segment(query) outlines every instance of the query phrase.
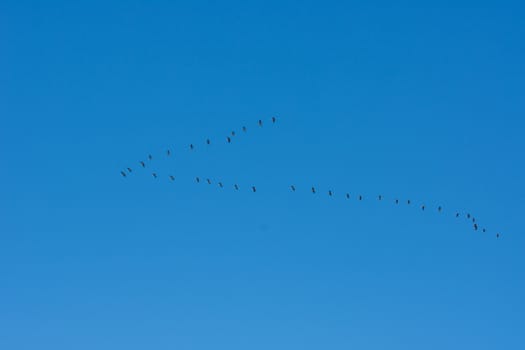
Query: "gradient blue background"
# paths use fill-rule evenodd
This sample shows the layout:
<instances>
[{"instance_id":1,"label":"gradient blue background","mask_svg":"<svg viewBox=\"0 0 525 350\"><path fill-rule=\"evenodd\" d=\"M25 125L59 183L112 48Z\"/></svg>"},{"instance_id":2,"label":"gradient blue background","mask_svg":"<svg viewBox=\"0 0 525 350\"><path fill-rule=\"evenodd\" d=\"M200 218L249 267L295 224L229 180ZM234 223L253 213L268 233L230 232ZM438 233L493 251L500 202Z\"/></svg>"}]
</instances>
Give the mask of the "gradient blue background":
<instances>
[{"instance_id":1,"label":"gradient blue background","mask_svg":"<svg viewBox=\"0 0 525 350\"><path fill-rule=\"evenodd\" d=\"M343 5L339 2L247 2L99 1L73 2L1 1L0 14L0 349L523 349L525 340L525 238L523 234L525 122L525 10L519 1L449 1L401 2L379 1ZM472 211L489 233L474 232L468 222L451 217L455 209ZM124 180L118 172L127 165L136 168L149 152L156 156L147 169ZM241 184L241 191L194 183L193 176ZM398 196L433 208L423 213L414 206L394 206L391 199ZM223 141L229 131L248 125L249 132L228 145ZM278 115L278 124L255 130L256 120ZM341 198L344 191L366 195L363 202ZM168 160L159 156L170 146L176 155ZM313 183L324 193L314 196L307 190ZM154 168L163 178L155 181L149 173ZM209 148L202 147L207 136L215 143ZM189 143L198 145L193 155L186 150ZM167 182L166 174L176 174L177 182ZM439 203L446 209L441 216L434 210ZM252 184L259 186L255 195L246 188ZM381 192L389 201L371 199ZM324 192L331 188L336 194L331 200ZM289 192L289 183L297 185L297 193Z\"/></svg>"}]
</instances>

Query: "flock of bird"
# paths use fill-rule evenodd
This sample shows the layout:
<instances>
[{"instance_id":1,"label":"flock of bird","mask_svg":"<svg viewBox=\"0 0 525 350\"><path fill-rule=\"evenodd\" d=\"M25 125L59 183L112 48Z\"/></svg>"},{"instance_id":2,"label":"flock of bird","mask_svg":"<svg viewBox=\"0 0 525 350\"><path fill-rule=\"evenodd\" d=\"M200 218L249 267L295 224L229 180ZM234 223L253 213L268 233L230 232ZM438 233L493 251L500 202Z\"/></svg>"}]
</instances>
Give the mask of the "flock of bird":
<instances>
[{"instance_id":1,"label":"flock of bird","mask_svg":"<svg viewBox=\"0 0 525 350\"><path fill-rule=\"evenodd\" d=\"M453 214L455 218L464 218L470 222L474 231L479 231L485 233L489 231L486 228L479 225L476 218L470 213L462 213L454 210ZM223 182L219 181L214 182L209 178L205 178L195 177L196 183L206 183L209 185L215 184L220 188L224 188L228 187L232 188L238 192L241 188L236 182L226 186ZM363 201L365 197L361 194L357 195L352 195L345 191L343 195L347 201L354 197L359 201ZM389 200L396 205L400 205L404 202L407 205L412 205L411 199L402 200L398 198L393 198ZM142 160L139 161L140 168L147 168L147 162L153 160L153 156L149 153L146 161ZM132 174L133 170L131 167L127 167L119 173L125 178ZM236 135L236 131L231 131L230 134L222 141L230 144ZM313 195L321 195L322 192L313 185L308 190ZM299 190L294 184L289 184L289 191L296 192ZM440 213L444 213L444 208L440 205L432 209ZM331 188L324 193L330 197L334 197L335 193ZM187 148L190 152L196 150L196 145L190 143ZM258 188L253 185L247 189L256 194ZM377 195L377 201L386 201L386 198L382 195ZM167 149L165 153L166 158L172 155L172 149ZM421 211L430 210L425 204L420 204ZM150 173L155 180L161 176L156 172ZM257 125L261 129L265 123L262 120L258 120ZM269 122L274 125L277 121L276 117L272 117ZM171 181L175 181L175 175L168 175L167 178ZM245 125L241 127L242 132L247 133L248 129ZM205 144L209 146L212 142L209 138L205 140ZM500 238L500 233L495 233L496 238Z\"/></svg>"}]
</instances>

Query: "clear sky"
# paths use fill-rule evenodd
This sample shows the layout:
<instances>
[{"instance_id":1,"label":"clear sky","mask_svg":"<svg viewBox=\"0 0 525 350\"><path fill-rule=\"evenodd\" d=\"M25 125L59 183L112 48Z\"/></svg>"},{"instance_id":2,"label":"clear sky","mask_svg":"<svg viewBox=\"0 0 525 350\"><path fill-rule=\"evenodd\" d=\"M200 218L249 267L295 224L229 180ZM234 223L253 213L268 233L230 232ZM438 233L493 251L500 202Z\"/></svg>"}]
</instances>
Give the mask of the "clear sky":
<instances>
[{"instance_id":1,"label":"clear sky","mask_svg":"<svg viewBox=\"0 0 525 350\"><path fill-rule=\"evenodd\" d=\"M418 349L522 349L525 342L524 166L525 136L525 9L521 1L369 1L365 2L211 1L6 1L0 3L0 346L4 349ZM225 136L245 125L249 128L227 145ZM476 233L463 215L470 211L481 227ZM151 153L154 157L143 170L137 163ZM195 175L213 180L212 185L194 182ZM124 179L119 172L129 166L135 171ZM274 126L267 123L272 116L279 117ZM169 146L173 153L169 159L164 153Z\"/></svg>"}]
</instances>

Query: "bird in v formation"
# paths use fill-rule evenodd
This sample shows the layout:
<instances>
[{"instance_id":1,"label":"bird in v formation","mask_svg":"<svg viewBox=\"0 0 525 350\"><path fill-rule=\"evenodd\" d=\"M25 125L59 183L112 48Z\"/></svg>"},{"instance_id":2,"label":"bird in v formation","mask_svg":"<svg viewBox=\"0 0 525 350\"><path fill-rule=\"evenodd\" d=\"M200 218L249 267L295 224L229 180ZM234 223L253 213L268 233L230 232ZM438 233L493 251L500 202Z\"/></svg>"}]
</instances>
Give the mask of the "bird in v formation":
<instances>
[{"instance_id":1,"label":"bird in v formation","mask_svg":"<svg viewBox=\"0 0 525 350\"><path fill-rule=\"evenodd\" d=\"M476 224L476 219L470 213L466 213L466 217L472 221L474 230L478 231L479 227L477 223ZM126 178L128 174L132 173L132 169L129 167L126 168L127 171L120 171L121 176ZM152 154L148 154L146 158L150 161L154 160ZM140 161L139 163L143 169L147 166L144 161ZM167 149L165 154L169 157L172 153L170 149ZM315 187L311 186L311 191L314 195L317 192ZM256 186L250 186L253 193L257 192ZM241 130L245 133L247 132L247 126L242 126ZM290 187L293 192L296 192L296 188L295 185L291 185ZM227 143L231 143L231 136L226 136ZM441 205L437 207L438 212L442 212L443 209ZM261 128L263 125L263 121L259 119L258 124ZM169 179L174 182L175 178L173 175L169 175ZM224 186L222 182L218 182L218 187L223 188ZM363 197L364 196L360 195L357 197L359 201L363 201ZM206 138L206 144L209 145L211 144L211 140ZM153 172L152 175L155 179L158 178L157 173ZM190 150L194 150L195 146L192 144L189 145ZM239 191L239 186L236 184L234 184L234 189ZM271 118L272 123L276 123L276 117ZM328 190L328 195L333 196L332 190ZM345 197L350 200L350 194L346 193ZM231 131L230 135L234 136L236 135L235 131ZM378 195L378 201L383 199L382 195ZM425 210L426 206L424 204L421 206L421 210ZM412 200L408 199L406 204L410 205ZM200 182L200 178L196 176L196 182ZM207 183L211 184L211 179L206 179ZM399 199L395 199L395 203L399 205ZM461 213L456 212L455 216L459 217ZM486 228L482 228L481 231L486 233ZM500 238L500 233L497 233L495 237Z\"/></svg>"}]
</instances>

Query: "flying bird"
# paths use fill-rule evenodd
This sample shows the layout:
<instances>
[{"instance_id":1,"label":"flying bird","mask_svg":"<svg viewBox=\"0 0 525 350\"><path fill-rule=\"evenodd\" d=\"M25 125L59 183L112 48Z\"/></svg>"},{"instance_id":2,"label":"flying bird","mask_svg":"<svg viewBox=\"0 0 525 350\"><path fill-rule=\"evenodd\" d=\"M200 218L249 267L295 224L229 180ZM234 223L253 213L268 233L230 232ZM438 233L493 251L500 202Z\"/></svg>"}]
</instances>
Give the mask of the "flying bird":
<instances>
[{"instance_id":1,"label":"flying bird","mask_svg":"<svg viewBox=\"0 0 525 350\"><path fill-rule=\"evenodd\" d=\"M130 174L132 171L132 169L128 167L127 169Z\"/></svg>"},{"instance_id":2,"label":"flying bird","mask_svg":"<svg viewBox=\"0 0 525 350\"><path fill-rule=\"evenodd\" d=\"M456 216L456 218L460 216L460 215L457 211Z\"/></svg>"},{"instance_id":3,"label":"flying bird","mask_svg":"<svg viewBox=\"0 0 525 350\"><path fill-rule=\"evenodd\" d=\"M124 171L120 171L121 175L124 177L126 177L127 176L125 172Z\"/></svg>"},{"instance_id":4,"label":"flying bird","mask_svg":"<svg viewBox=\"0 0 525 350\"><path fill-rule=\"evenodd\" d=\"M209 179L207 179L207 183L210 184L211 184L211 180Z\"/></svg>"},{"instance_id":5,"label":"flying bird","mask_svg":"<svg viewBox=\"0 0 525 350\"><path fill-rule=\"evenodd\" d=\"M483 227L482 232L484 232L485 234L486 230L485 227L484 229Z\"/></svg>"},{"instance_id":6,"label":"flying bird","mask_svg":"<svg viewBox=\"0 0 525 350\"><path fill-rule=\"evenodd\" d=\"M231 138L229 137L227 137L227 142L230 143L231 143Z\"/></svg>"},{"instance_id":7,"label":"flying bird","mask_svg":"<svg viewBox=\"0 0 525 350\"><path fill-rule=\"evenodd\" d=\"M200 178L198 177L196 177L196 182L199 183L200 182Z\"/></svg>"},{"instance_id":8,"label":"flying bird","mask_svg":"<svg viewBox=\"0 0 525 350\"><path fill-rule=\"evenodd\" d=\"M470 219L471 215L469 214L467 214L467 218Z\"/></svg>"},{"instance_id":9,"label":"flying bird","mask_svg":"<svg viewBox=\"0 0 525 350\"><path fill-rule=\"evenodd\" d=\"M496 238L499 238L500 236L500 234L498 232L496 235Z\"/></svg>"},{"instance_id":10,"label":"flying bird","mask_svg":"<svg viewBox=\"0 0 525 350\"><path fill-rule=\"evenodd\" d=\"M361 201L363 199L362 195L359 195L359 200Z\"/></svg>"},{"instance_id":11,"label":"flying bird","mask_svg":"<svg viewBox=\"0 0 525 350\"><path fill-rule=\"evenodd\" d=\"M152 156L150 153L148 156L149 161L150 160L152 160Z\"/></svg>"},{"instance_id":12,"label":"flying bird","mask_svg":"<svg viewBox=\"0 0 525 350\"><path fill-rule=\"evenodd\" d=\"M169 156L171 155L171 151L168 149L166 152L168 157Z\"/></svg>"},{"instance_id":13,"label":"flying bird","mask_svg":"<svg viewBox=\"0 0 525 350\"><path fill-rule=\"evenodd\" d=\"M472 222L476 222L476 220L473 216L472 221Z\"/></svg>"},{"instance_id":14,"label":"flying bird","mask_svg":"<svg viewBox=\"0 0 525 350\"><path fill-rule=\"evenodd\" d=\"M157 174L154 172L153 171L152 176L155 178L157 178Z\"/></svg>"},{"instance_id":15,"label":"flying bird","mask_svg":"<svg viewBox=\"0 0 525 350\"><path fill-rule=\"evenodd\" d=\"M242 128L243 133L244 132L248 131L247 130L247 129L244 125Z\"/></svg>"},{"instance_id":16,"label":"flying bird","mask_svg":"<svg viewBox=\"0 0 525 350\"><path fill-rule=\"evenodd\" d=\"M260 121L259 119L258 124L261 128L263 124L262 120L261 119Z\"/></svg>"},{"instance_id":17,"label":"flying bird","mask_svg":"<svg viewBox=\"0 0 525 350\"><path fill-rule=\"evenodd\" d=\"M411 200L409 200L411 199L407 200L407 204L410 205L411 204Z\"/></svg>"},{"instance_id":18,"label":"flying bird","mask_svg":"<svg viewBox=\"0 0 525 350\"><path fill-rule=\"evenodd\" d=\"M399 204L399 200L397 198L395 201L396 204Z\"/></svg>"},{"instance_id":19,"label":"flying bird","mask_svg":"<svg viewBox=\"0 0 525 350\"><path fill-rule=\"evenodd\" d=\"M378 197L379 202L380 201L382 200L382 196L380 194Z\"/></svg>"},{"instance_id":20,"label":"flying bird","mask_svg":"<svg viewBox=\"0 0 525 350\"><path fill-rule=\"evenodd\" d=\"M173 175L169 175L170 180L173 181L174 181L175 177Z\"/></svg>"},{"instance_id":21,"label":"flying bird","mask_svg":"<svg viewBox=\"0 0 525 350\"><path fill-rule=\"evenodd\" d=\"M141 166L144 168L145 168L145 163L142 161L140 161Z\"/></svg>"},{"instance_id":22,"label":"flying bird","mask_svg":"<svg viewBox=\"0 0 525 350\"><path fill-rule=\"evenodd\" d=\"M223 188L223 186L222 182L219 182L218 184L220 188Z\"/></svg>"},{"instance_id":23,"label":"flying bird","mask_svg":"<svg viewBox=\"0 0 525 350\"><path fill-rule=\"evenodd\" d=\"M442 211L442 207L440 205L438 208L438 212L441 212Z\"/></svg>"},{"instance_id":24,"label":"flying bird","mask_svg":"<svg viewBox=\"0 0 525 350\"><path fill-rule=\"evenodd\" d=\"M236 132L235 134L235 131L231 131L231 135L234 136L235 136Z\"/></svg>"},{"instance_id":25,"label":"flying bird","mask_svg":"<svg viewBox=\"0 0 525 350\"><path fill-rule=\"evenodd\" d=\"M479 225L475 224L472 226L475 228L473 229L477 231L478 230L478 226Z\"/></svg>"},{"instance_id":26,"label":"flying bird","mask_svg":"<svg viewBox=\"0 0 525 350\"><path fill-rule=\"evenodd\" d=\"M256 190L256 187L254 186L252 186L252 190L255 194Z\"/></svg>"},{"instance_id":27,"label":"flying bird","mask_svg":"<svg viewBox=\"0 0 525 350\"><path fill-rule=\"evenodd\" d=\"M272 117L272 123L275 123L276 121L276 117Z\"/></svg>"},{"instance_id":28,"label":"flying bird","mask_svg":"<svg viewBox=\"0 0 525 350\"><path fill-rule=\"evenodd\" d=\"M236 183L234 186L235 190L238 190L239 188L239 187Z\"/></svg>"},{"instance_id":29,"label":"flying bird","mask_svg":"<svg viewBox=\"0 0 525 350\"><path fill-rule=\"evenodd\" d=\"M328 191L329 196L332 196L333 194L331 190Z\"/></svg>"},{"instance_id":30,"label":"flying bird","mask_svg":"<svg viewBox=\"0 0 525 350\"><path fill-rule=\"evenodd\" d=\"M349 199L350 198L350 194L348 193L346 193L346 198Z\"/></svg>"},{"instance_id":31,"label":"flying bird","mask_svg":"<svg viewBox=\"0 0 525 350\"><path fill-rule=\"evenodd\" d=\"M425 205L422 205L421 209L424 211L425 209Z\"/></svg>"},{"instance_id":32,"label":"flying bird","mask_svg":"<svg viewBox=\"0 0 525 350\"><path fill-rule=\"evenodd\" d=\"M210 139L207 139L206 141L207 145L210 145L211 142Z\"/></svg>"},{"instance_id":33,"label":"flying bird","mask_svg":"<svg viewBox=\"0 0 525 350\"><path fill-rule=\"evenodd\" d=\"M190 144L189 148L190 146L190 150L193 150L194 149L194 145L192 144Z\"/></svg>"},{"instance_id":34,"label":"flying bird","mask_svg":"<svg viewBox=\"0 0 525 350\"><path fill-rule=\"evenodd\" d=\"M311 190L314 195L316 192L315 188L313 187L312 186Z\"/></svg>"},{"instance_id":35,"label":"flying bird","mask_svg":"<svg viewBox=\"0 0 525 350\"><path fill-rule=\"evenodd\" d=\"M293 185L290 186L291 190L295 192L296 190L295 186Z\"/></svg>"}]
</instances>

